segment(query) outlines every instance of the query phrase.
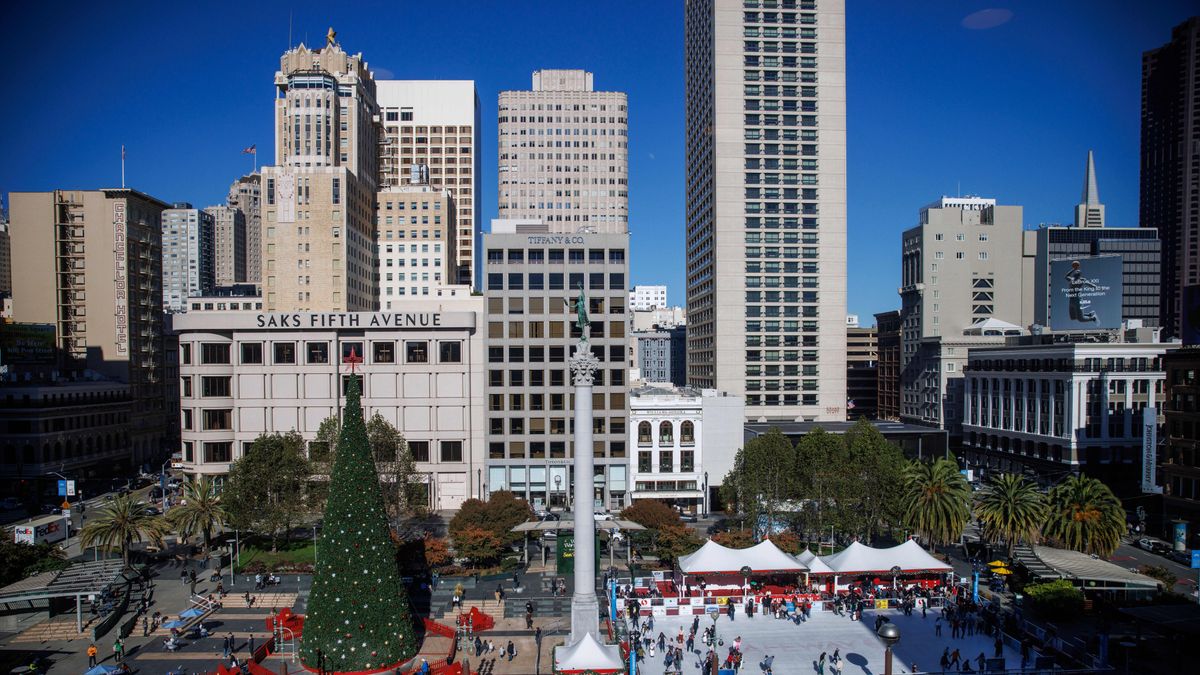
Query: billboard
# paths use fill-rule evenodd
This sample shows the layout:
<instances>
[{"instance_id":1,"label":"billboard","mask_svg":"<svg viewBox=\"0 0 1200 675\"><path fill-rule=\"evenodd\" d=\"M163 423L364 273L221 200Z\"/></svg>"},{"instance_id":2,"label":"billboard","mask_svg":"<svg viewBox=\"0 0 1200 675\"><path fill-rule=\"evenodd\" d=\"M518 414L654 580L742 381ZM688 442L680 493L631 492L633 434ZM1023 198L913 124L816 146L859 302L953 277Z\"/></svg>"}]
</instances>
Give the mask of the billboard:
<instances>
[{"instance_id":1,"label":"billboard","mask_svg":"<svg viewBox=\"0 0 1200 675\"><path fill-rule=\"evenodd\" d=\"M52 324L18 323L0 323L0 363L9 364L35 365L37 364L52 365L56 364L56 327Z\"/></svg>"},{"instance_id":2,"label":"billboard","mask_svg":"<svg viewBox=\"0 0 1200 675\"><path fill-rule=\"evenodd\" d=\"M1050 261L1049 281L1050 299L1050 329L1063 331L1119 328L1122 320L1123 258L1118 255L1058 259Z\"/></svg>"}]
</instances>

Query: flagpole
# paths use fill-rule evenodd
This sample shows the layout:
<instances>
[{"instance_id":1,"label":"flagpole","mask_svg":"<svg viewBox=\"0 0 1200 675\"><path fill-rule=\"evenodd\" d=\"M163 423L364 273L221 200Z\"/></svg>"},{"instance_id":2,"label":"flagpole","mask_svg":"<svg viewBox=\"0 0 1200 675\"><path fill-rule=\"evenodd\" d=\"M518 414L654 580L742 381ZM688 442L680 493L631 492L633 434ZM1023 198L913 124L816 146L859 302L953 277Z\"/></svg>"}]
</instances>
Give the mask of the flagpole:
<instances>
[{"instance_id":1,"label":"flagpole","mask_svg":"<svg viewBox=\"0 0 1200 675\"><path fill-rule=\"evenodd\" d=\"M123 144L121 147L121 186L123 190L125 187L125 147Z\"/></svg>"}]
</instances>

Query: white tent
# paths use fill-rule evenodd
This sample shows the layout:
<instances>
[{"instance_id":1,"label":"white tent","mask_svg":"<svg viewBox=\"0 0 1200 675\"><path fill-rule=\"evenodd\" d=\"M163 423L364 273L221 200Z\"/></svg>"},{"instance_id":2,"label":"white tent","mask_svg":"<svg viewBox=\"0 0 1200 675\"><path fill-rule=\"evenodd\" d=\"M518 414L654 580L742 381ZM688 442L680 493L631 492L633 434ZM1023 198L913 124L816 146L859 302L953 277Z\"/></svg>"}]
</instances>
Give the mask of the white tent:
<instances>
[{"instance_id":1,"label":"white tent","mask_svg":"<svg viewBox=\"0 0 1200 675\"><path fill-rule=\"evenodd\" d=\"M679 558L679 568L685 574L739 573L743 567L750 567L755 573L772 572L803 572L808 568L797 559L785 553L768 540L747 549L731 549L709 540L699 549L693 553Z\"/></svg>"},{"instance_id":2,"label":"white tent","mask_svg":"<svg viewBox=\"0 0 1200 675\"><path fill-rule=\"evenodd\" d=\"M855 542L839 553L827 557L823 560L831 570L839 574L878 573L886 573L898 566L903 573L926 572L946 572L952 570L951 566L936 559L923 549L914 540L907 540L903 544L883 549L874 548Z\"/></svg>"},{"instance_id":3,"label":"white tent","mask_svg":"<svg viewBox=\"0 0 1200 675\"><path fill-rule=\"evenodd\" d=\"M797 555L796 557L800 562L808 567L810 574L835 574L834 570L829 567L823 560L810 550L806 549Z\"/></svg>"},{"instance_id":4,"label":"white tent","mask_svg":"<svg viewBox=\"0 0 1200 675\"><path fill-rule=\"evenodd\" d=\"M560 647L555 650L555 673L592 673L601 674L625 672L625 665L620 655L620 647L603 645L590 632L585 634L572 645Z\"/></svg>"}]
</instances>

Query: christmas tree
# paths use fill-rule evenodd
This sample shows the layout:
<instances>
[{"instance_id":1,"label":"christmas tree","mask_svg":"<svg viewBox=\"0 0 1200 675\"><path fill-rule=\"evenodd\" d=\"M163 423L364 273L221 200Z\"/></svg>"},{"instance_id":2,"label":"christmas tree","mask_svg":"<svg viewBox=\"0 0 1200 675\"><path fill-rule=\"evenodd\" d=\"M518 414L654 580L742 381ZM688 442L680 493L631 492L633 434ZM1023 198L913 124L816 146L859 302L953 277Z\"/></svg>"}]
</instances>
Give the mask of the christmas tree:
<instances>
[{"instance_id":1,"label":"christmas tree","mask_svg":"<svg viewBox=\"0 0 1200 675\"><path fill-rule=\"evenodd\" d=\"M417 644L408 596L399 575L379 481L371 454L361 406L358 376L351 376L330 482L329 494L324 513L324 525L317 547L317 561L301 645L301 660L309 671L371 673L392 669L417 653Z\"/></svg>"}]
</instances>

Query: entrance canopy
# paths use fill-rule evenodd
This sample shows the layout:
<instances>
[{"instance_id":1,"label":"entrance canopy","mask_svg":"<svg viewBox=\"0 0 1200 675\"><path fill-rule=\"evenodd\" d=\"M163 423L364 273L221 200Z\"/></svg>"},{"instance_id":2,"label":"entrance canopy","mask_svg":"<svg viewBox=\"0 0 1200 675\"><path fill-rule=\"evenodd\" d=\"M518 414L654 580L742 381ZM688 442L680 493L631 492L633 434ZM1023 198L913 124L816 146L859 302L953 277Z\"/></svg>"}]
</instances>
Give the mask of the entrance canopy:
<instances>
[{"instance_id":1,"label":"entrance canopy","mask_svg":"<svg viewBox=\"0 0 1200 675\"><path fill-rule=\"evenodd\" d=\"M912 539L893 547L880 549L871 547L855 542L841 552L824 558L825 564L836 574L849 574L890 573L893 568L899 568L902 574L937 572L942 573L952 571L952 566L936 559Z\"/></svg>"},{"instance_id":2,"label":"entrance canopy","mask_svg":"<svg viewBox=\"0 0 1200 675\"><path fill-rule=\"evenodd\" d=\"M741 574L743 568L748 567L754 574L786 572L806 572L809 568L794 557L784 552L768 539L752 547L744 549L734 549L723 546L710 539L696 552L679 558L679 569L686 574Z\"/></svg>"}]
</instances>

